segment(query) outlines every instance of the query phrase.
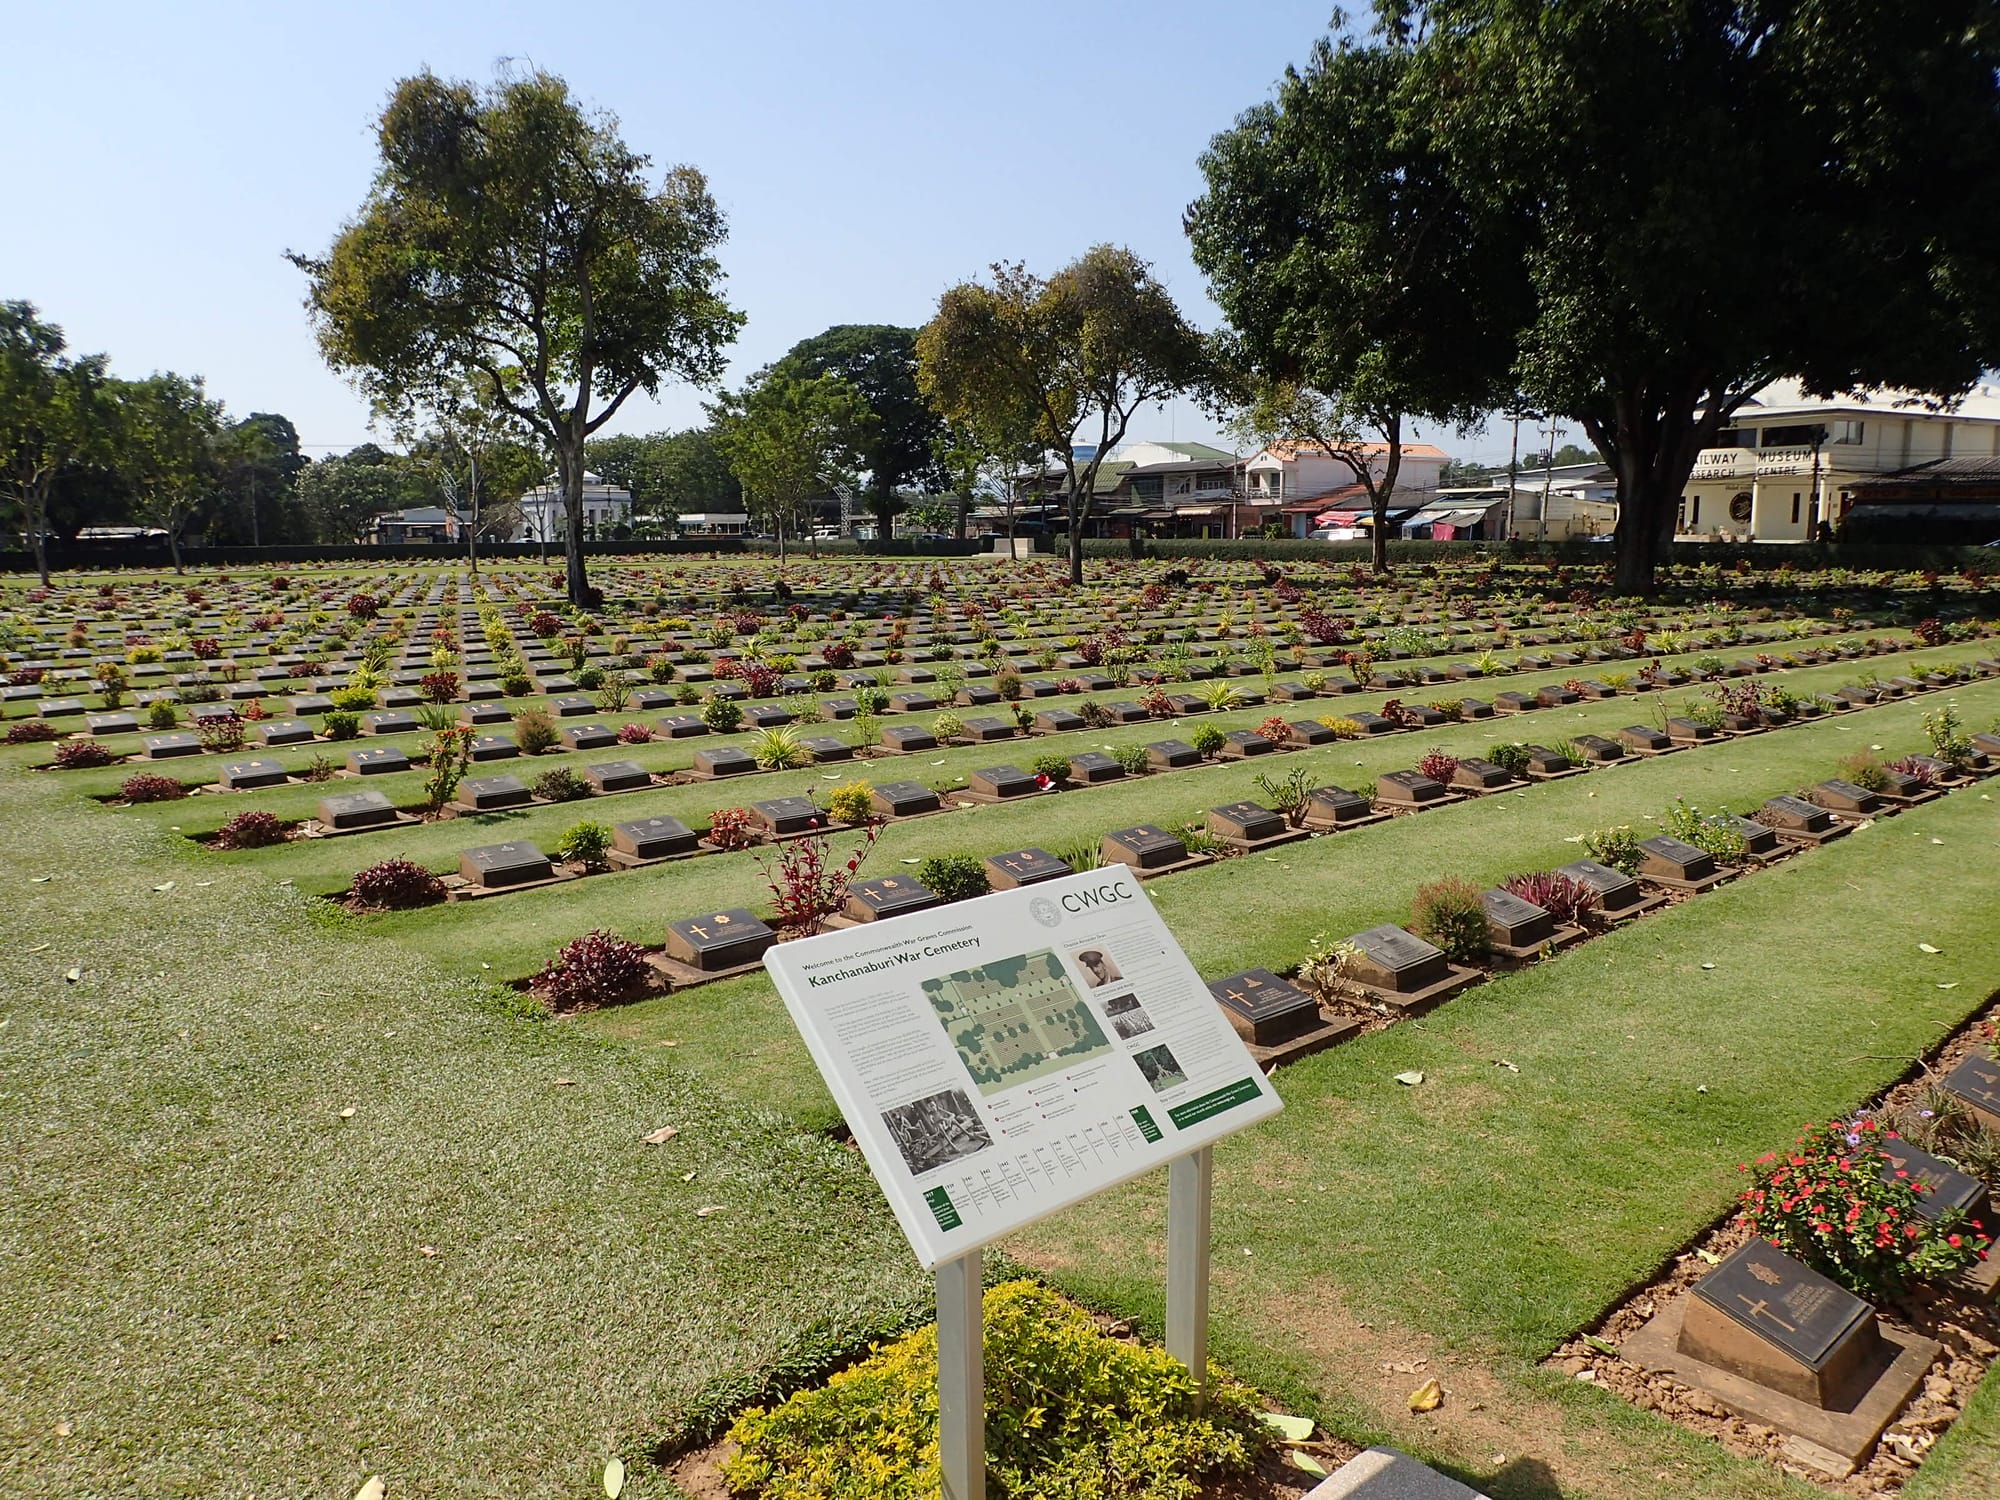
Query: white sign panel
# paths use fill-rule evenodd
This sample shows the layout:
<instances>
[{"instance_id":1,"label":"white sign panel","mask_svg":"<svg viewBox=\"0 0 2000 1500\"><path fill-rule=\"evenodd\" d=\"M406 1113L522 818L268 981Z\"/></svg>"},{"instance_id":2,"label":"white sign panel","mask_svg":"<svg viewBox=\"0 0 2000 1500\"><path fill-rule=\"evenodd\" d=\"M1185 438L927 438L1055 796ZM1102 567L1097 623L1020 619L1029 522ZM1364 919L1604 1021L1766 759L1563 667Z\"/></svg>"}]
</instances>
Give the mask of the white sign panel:
<instances>
[{"instance_id":1,"label":"white sign panel","mask_svg":"<svg viewBox=\"0 0 2000 1500\"><path fill-rule=\"evenodd\" d=\"M861 925L770 949L764 961L920 1261L928 1269L1278 1112L1279 1099L1129 869L1111 866L908 916Z\"/></svg>"}]
</instances>

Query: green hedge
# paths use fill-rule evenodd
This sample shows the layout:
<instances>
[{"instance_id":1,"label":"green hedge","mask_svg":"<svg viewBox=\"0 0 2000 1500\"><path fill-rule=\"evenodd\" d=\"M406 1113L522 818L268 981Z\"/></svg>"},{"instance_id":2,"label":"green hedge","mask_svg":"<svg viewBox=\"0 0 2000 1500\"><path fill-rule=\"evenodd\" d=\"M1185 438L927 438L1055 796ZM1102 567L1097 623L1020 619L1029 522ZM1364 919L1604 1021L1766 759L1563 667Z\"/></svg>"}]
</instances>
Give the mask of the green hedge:
<instances>
[{"instance_id":1,"label":"green hedge","mask_svg":"<svg viewBox=\"0 0 2000 1500\"><path fill-rule=\"evenodd\" d=\"M1673 561L1688 565L1711 564L1727 568L1745 560L1761 570L1789 566L1800 572L1827 569L1955 572L1967 566L2000 573L2000 549L1901 543L1715 543L1682 543L1675 548ZM1370 563L1373 554L1367 541L1156 539L1140 541L1137 555L1156 559L1193 558L1216 560L1331 560L1341 563ZM1568 563L1610 563L1615 555L1612 545L1578 540L1558 543L1394 540L1387 545L1391 564L1495 561L1519 563L1552 557ZM1085 539L1086 557L1127 559L1135 555L1132 543L1122 539Z\"/></svg>"}]
</instances>

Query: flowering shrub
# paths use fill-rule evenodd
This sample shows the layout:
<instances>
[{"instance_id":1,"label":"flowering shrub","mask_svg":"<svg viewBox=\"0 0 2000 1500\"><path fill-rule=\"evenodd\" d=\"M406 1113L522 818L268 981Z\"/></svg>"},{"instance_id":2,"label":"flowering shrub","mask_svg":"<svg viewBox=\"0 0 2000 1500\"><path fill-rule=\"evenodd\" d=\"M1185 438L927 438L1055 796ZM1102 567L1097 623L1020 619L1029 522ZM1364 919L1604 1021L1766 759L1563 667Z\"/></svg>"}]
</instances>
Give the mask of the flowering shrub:
<instances>
[{"instance_id":1,"label":"flowering shrub","mask_svg":"<svg viewBox=\"0 0 2000 1500\"><path fill-rule=\"evenodd\" d=\"M561 633L562 623L558 616L548 611L538 611L530 618L529 629L536 636L543 639L553 638Z\"/></svg>"},{"instance_id":2,"label":"flowering shrub","mask_svg":"<svg viewBox=\"0 0 2000 1500\"><path fill-rule=\"evenodd\" d=\"M649 971L642 948L610 931L597 929L562 946L554 957L533 977L532 985L555 1010L568 1010L611 1002L629 995L646 981Z\"/></svg>"},{"instance_id":3,"label":"flowering shrub","mask_svg":"<svg viewBox=\"0 0 2000 1500\"><path fill-rule=\"evenodd\" d=\"M1262 737L1279 746L1285 745L1290 741L1293 732L1290 725L1281 715L1270 715L1259 724L1256 732Z\"/></svg>"},{"instance_id":4,"label":"flowering shrub","mask_svg":"<svg viewBox=\"0 0 2000 1500\"><path fill-rule=\"evenodd\" d=\"M1770 1153L1738 1169L1755 1175L1753 1185L1740 1195L1740 1222L1782 1250L1860 1295L1876 1298L1901 1292L1912 1282L1947 1280L1986 1255L1990 1240L1984 1225L1955 1211L1930 1220L1916 1210L1925 1187L1900 1168L1885 1174L1885 1154L1899 1137L1866 1117L1851 1121L1837 1119L1803 1132L1787 1154Z\"/></svg>"},{"instance_id":5,"label":"flowering shrub","mask_svg":"<svg viewBox=\"0 0 2000 1500\"><path fill-rule=\"evenodd\" d=\"M1070 756L1060 751L1051 751L1040 754L1034 758L1029 768L1034 775L1047 778L1053 783L1062 783L1071 776Z\"/></svg>"},{"instance_id":6,"label":"flowering shrub","mask_svg":"<svg viewBox=\"0 0 2000 1500\"><path fill-rule=\"evenodd\" d=\"M988 1392L1032 1393L1032 1408L994 1404L989 1410L987 1466L999 1494L1162 1500L1222 1491L1203 1482L1250 1473L1264 1444L1254 1392L1227 1380L1214 1381L1204 1408L1187 1370L1162 1348L1119 1341L1100 1331L1088 1316L1033 1282L1016 1281L993 1288L984 1295L984 1357ZM779 1500L878 1500L938 1493L940 1468L936 1391L938 1368L935 1329L908 1334L821 1385L797 1393L774 1409L751 1407L737 1419L728 1436L738 1447L723 1467L731 1489Z\"/></svg>"},{"instance_id":7,"label":"flowering shrub","mask_svg":"<svg viewBox=\"0 0 2000 1500\"><path fill-rule=\"evenodd\" d=\"M1338 715L1326 715L1317 720L1321 725L1331 731L1337 741L1359 738L1362 734L1362 727L1358 721L1350 717Z\"/></svg>"},{"instance_id":8,"label":"flowering shrub","mask_svg":"<svg viewBox=\"0 0 2000 1500\"><path fill-rule=\"evenodd\" d=\"M1411 930L1437 947L1451 963L1459 964L1483 963L1489 951L1490 937L1479 886L1462 877L1450 876L1419 887L1413 902Z\"/></svg>"},{"instance_id":9,"label":"flowering shrub","mask_svg":"<svg viewBox=\"0 0 2000 1500\"><path fill-rule=\"evenodd\" d=\"M460 680L457 673L445 669L424 674L419 681L419 691L424 701L438 704L449 703L455 700L460 690Z\"/></svg>"},{"instance_id":10,"label":"flowering shrub","mask_svg":"<svg viewBox=\"0 0 2000 1500\"><path fill-rule=\"evenodd\" d=\"M246 811L233 817L216 832L214 842L218 848L232 850L261 848L285 842L289 824L269 811Z\"/></svg>"},{"instance_id":11,"label":"flowering shrub","mask_svg":"<svg viewBox=\"0 0 2000 1500\"><path fill-rule=\"evenodd\" d=\"M364 592L357 592L346 601L345 607L350 616L359 619L371 619L380 613L381 603L375 596Z\"/></svg>"},{"instance_id":12,"label":"flowering shrub","mask_svg":"<svg viewBox=\"0 0 2000 1500\"><path fill-rule=\"evenodd\" d=\"M194 656L201 660L213 660L221 654L221 646L219 641L213 638L200 638L190 641L189 649Z\"/></svg>"},{"instance_id":13,"label":"flowering shrub","mask_svg":"<svg viewBox=\"0 0 2000 1500\"><path fill-rule=\"evenodd\" d=\"M27 719L9 726L6 733L6 744L43 743L53 741L61 737L61 729L45 720Z\"/></svg>"},{"instance_id":14,"label":"flowering shrub","mask_svg":"<svg viewBox=\"0 0 2000 1500\"><path fill-rule=\"evenodd\" d=\"M1913 633L1924 646L1934 647L1944 644L1948 637L1946 628L1937 617L1928 617L1919 621L1912 627Z\"/></svg>"},{"instance_id":15,"label":"flowering shrub","mask_svg":"<svg viewBox=\"0 0 2000 1500\"><path fill-rule=\"evenodd\" d=\"M711 814L711 825L706 837L710 844L721 850L735 850L749 847L756 839L748 809L741 807L715 809Z\"/></svg>"},{"instance_id":16,"label":"flowering shrub","mask_svg":"<svg viewBox=\"0 0 2000 1500\"><path fill-rule=\"evenodd\" d=\"M1739 863L1746 853L1746 839L1728 814L1703 814L1699 808L1677 798L1662 820L1668 835L1709 853L1721 862Z\"/></svg>"},{"instance_id":17,"label":"flowering shrub","mask_svg":"<svg viewBox=\"0 0 2000 1500\"><path fill-rule=\"evenodd\" d=\"M1934 757L1956 769L1963 769L1970 761L1973 747L1956 710L1948 705L1922 717L1922 728L1931 745Z\"/></svg>"},{"instance_id":18,"label":"flowering shrub","mask_svg":"<svg viewBox=\"0 0 2000 1500\"><path fill-rule=\"evenodd\" d=\"M1560 926L1581 926L1601 905L1600 893L1592 886L1555 871L1516 874L1502 882L1502 889L1549 912Z\"/></svg>"},{"instance_id":19,"label":"flowering shrub","mask_svg":"<svg viewBox=\"0 0 2000 1500\"><path fill-rule=\"evenodd\" d=\"M109 748L95 740L85 739L70 739L59 744L54 753L54 767L64 770L98 768L113 764L116 758Z\"/></svg>"},{"instance_id":20,"label":"flowering shrub","mask_svg":"<svg viewBox=\"0 0 2000 1500\"><path fill-rule=\"evenodd\" d=\"M1583 847L1592 860L1628 875L1636 875L1641 859L1639 834L1629 826L1620 825L1586 832L1582 838Z\"/></svg>"},{"instance_id":21,"label":"flowering shrub","mask_svg":"<svg viewBox=\"0 0 2000 1500\"><path fill-rule=\"evenodd\" d=\"M351 882L350 896L357 905L384 910L409 909L442 901L446 894L443 882L426 868L408 859L392 858L373 865L357 873Z\"/></svg>"},{"instance_id":22,"label":"flowering shrub","mask_svg":"<svg viewBox=\"0 0 2000 1500\"><path fill-rule=\"evenodd\" d=\"M1424 776L1442 784L1449 785L1459 765L1459 759L1438 748L1432 748L1419 759L1416 769Z\"/></svg>"},{"instance_id":23,"label":"flowering shrub","mask_svg":"<svg viewBox=\"0 0 2000 1500\"><path fill-rule=\"evenodd\" d=\"M121 794L126 802L134 804L176 800L186 795L191 790L188 785L175 778L154 773L141 773L128 778L121 786Z\"/></svg>"},{"instance_id":24,"label":"flowering shrub","mask_svg":"<svg viewBox=\"0 0 2000 1500\"><path fill-rule=\"evenodd\" d=\"M741 725L742 711L736 702L722 698L712 698L702 708L700 716L705 726L713 732L721 734L731 733Z\"/></svg>"}]
</instances>

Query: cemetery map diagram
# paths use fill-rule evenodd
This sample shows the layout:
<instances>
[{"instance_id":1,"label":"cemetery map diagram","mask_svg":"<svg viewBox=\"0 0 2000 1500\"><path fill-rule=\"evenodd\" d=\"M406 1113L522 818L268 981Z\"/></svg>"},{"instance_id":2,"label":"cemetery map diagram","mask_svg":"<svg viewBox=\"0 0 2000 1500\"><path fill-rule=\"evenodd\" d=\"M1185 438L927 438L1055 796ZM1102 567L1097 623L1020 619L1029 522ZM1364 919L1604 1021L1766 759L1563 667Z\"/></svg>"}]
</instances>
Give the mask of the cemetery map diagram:
<instances>
[{"instance_id":1,"label":"cemetery map diagram","mask_svg":"<svg viewBox=\"0 0 2000 1500\"><path fill-rule=\"evenodd\" d=\"M1113 1049L1100 1024L1064 971L1056 953L1046 950L1008 958L923 982L922 989L983 1096L1061 1071Z\"/></svg>"}]
</instances>

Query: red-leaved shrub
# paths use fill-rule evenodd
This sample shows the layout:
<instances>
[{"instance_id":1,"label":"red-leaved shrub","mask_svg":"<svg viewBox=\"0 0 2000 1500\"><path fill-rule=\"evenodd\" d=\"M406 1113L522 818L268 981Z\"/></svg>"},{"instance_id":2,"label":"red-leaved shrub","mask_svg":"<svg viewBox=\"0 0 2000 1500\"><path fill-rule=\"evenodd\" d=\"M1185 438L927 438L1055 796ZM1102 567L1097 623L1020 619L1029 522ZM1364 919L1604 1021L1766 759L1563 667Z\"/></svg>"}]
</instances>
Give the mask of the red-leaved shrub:
<instances>
[{"instance_id":1,"label":"red-leaved shrub","mask_svg":"<svg viewBox=\"0 0 2000 1500\"><path fill-rule=\"evenodd\" d=\"M91 739L71 739L58 745L54 753L54 766L66 770L104 767L113 764L116 758L108 747Z\"/></svg>"},{"instance_id":2,"label":"red-leaved shrub","mask_svg":"<svg viewBox=\"0 0 2000 1500\"><path fill-rule=\"evenodd\" d=\"M556 955L535 975L532 984L554 1010L568 1010L606 1003L627 997L644 983L649 972L642 947L600 928L561 946Z\"/></svg>"},{"instance_id":3,"label":"red-leaved shrub","mask_svg":"<svg viewBox=\"0 0 2000 1500\"><path fill-rule=\"evenodd\" d=\"M1581 925L1600 906L1600 895L1594 887L1554 871L1526 873L1510 877L1502 883L1502 888L1520 899L1548 911L1561 926Z\"/></svg>"},{"instance_id":4,"label":"red-leaved shrub","mask_svg":"<svg viewBox=\"0 0 2000 1500\"><path fill-rule=\"evenodd\" d=\"M269 811L247 811L234 816L217 831L214 840L217 847L230 850L262 848L284 842L288 831L287 823Z\"/></svg>"},{"instance_id":5,"label":"red-leaved shrub","mask_svg":"<svg viewBox=\"0 0 2000 1500\"><path fill-rule=\"evenodd\" d=\"M357 905L386 910L401 910L432 904L444 899L446 892L442 881L426 868L408 859L392 858L366 868L353 877L349 893Z\"/></svg>"},{"instance_id":6,"label":"red-leaved shrub","mask_svg":"<svg viewBox=\"0 0 2000 1500\"><path fill-rule=\"evenodd\" d=\"M43 743L61 738L61 732L56 726L40 719L28 719L9 726L6 735L6 743L11 744Z\"/></svg>"},{"instance_id":7,"label":"red-leaved shrub","mask_svg":"<svg viewBox=\"0 0 2000 1500\"><path fill-rule=\"evenodd\" d=\"M186 795L190 790L189 786L176 778L154 773L141 773L128 778L122 785L121 794L128 803L134 804L176 800Z\"/></svg>"}]
</instances>

